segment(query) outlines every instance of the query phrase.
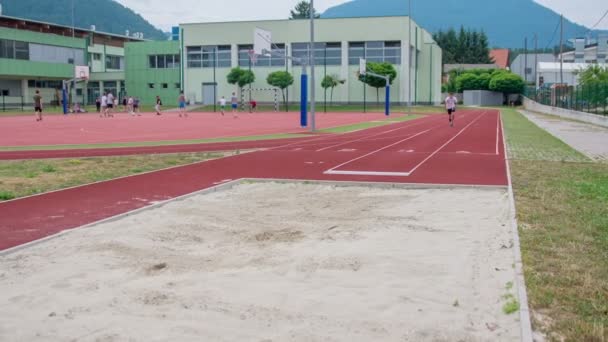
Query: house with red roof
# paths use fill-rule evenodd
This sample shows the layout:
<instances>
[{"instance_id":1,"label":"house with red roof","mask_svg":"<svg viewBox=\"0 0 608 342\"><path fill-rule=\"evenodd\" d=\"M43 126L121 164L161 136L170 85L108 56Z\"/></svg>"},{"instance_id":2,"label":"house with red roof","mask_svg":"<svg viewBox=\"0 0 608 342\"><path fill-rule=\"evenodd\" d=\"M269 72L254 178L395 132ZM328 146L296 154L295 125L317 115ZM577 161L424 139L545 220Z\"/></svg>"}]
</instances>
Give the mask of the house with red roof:
<instances>
[{"instance_id":1,"label":"house with red roof","mask_svg":"<svg viewBox=\"0 0 608 342\"><path fill-rule=\"evenodd\" d=\"M494 49L490 51L490 56L493 60L496 65L501 69L507 69L509 66L509 49Z\"/></svg>"}]
</instances>

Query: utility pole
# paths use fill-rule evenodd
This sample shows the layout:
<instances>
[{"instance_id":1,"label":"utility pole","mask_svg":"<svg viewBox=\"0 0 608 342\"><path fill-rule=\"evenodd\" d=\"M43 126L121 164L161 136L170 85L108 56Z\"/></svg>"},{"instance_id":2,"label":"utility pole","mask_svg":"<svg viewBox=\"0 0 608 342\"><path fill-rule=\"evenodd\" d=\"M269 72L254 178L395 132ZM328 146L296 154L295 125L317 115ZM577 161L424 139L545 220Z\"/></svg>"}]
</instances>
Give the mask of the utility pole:
<instances>
[{"instance_id":1,"label":"utility pole","mask_svg":"<svg viewBox=\"0 0 608 342\"><path fill-rule=\"evenodd\" d=\"M412 108L412 102L411 95L412 93L411 88L412 84L411 79L411 67L412 63L411 42L412 21L411 0L408 0L408 47L407 45L408 51L408 66L407 64L408 71L408 114L411 114Z\"/></svg>"},{"instance_id":2,"label":"utility pole","mask_svg":"<svg viewBox=\"0 0 608 342\"><path fill-rule=\"evenodd\" d=\"M560 18L560 48L559 46L560 52L560 84L563 84L563 13Z\"/></svg>"},{"instance_id":3,"label":"utility pole","mask_svg":"<svg viewBox=\"0 0 608 342\"><path fill-rule=\"evenodd\" d=\"M528 67L528 61L527 57L528 53L527 42L527 37L525 37L524 46L524 70L525 82L528 83L528 75L527 71Z\"/></svg>"},{"instance_id":4,"label":"utility pole","mask_svg":"<svg viewBox=\"0 0 608 342\"><path fill-rule=\"evenodd\" d=\"M535 85L537 84L538 80L537 81L538 76L537 72L538 66L538 37L536 33L534 35L534 48L535 52L534 71L534 79Z\"/></svg>"},{"instance_id":5,"label":"utility pole","mask_svg":"<svg viewBox=\"0 0 608 342\"><path fill-rule=\"evenodd\" d=\"M315 90L316 86L315 79L315 48L314 25L314 18L315 14L314 5L314 0L310 0L310 51L309 49L310 56L310 61L309 59L310 67L310 79L311 97L310 114L311 132L315 132L316 129L315 124Z\"/></svg>"}]
</instances>

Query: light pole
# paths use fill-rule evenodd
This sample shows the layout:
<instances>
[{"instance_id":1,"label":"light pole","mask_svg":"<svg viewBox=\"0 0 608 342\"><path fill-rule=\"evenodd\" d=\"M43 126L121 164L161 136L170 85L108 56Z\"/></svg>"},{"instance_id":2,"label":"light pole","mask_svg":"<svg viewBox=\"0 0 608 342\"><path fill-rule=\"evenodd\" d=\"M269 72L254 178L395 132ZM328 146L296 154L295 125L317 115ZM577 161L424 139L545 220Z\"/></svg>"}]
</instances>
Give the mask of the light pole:
<instances>
[{"instance_id":1,"label":"light pole","mask_svg":"<svg viewBox=\"0 0 608 342\"><path fill-rule=\"evenodd\" d=\"M310 56L309 62L310 64L310 85L311 91L310 93L311 97L310 114L311 132L314 132L316 130L315 123L315 86L316 88L315 79L315 53L314 20L315 13L314 8L314 0L310 0L310 48L309 52Z\"/></svg>"},{"instance_id":2,"label":"light pole","mask_svg":"<svg viewBox=\"0 0 608 342\"><path fill-rule=\"evenodd\" d=\"M408 114L411 114L412 108L412 104L411 93L412 95L411 86L412 86L411 81L411 67L412 63L411 42L412 21L411 0L408 0L408 47L407 45L408 53L408 66L407 64L408 72Z\"/></svg>"}]
</instances>

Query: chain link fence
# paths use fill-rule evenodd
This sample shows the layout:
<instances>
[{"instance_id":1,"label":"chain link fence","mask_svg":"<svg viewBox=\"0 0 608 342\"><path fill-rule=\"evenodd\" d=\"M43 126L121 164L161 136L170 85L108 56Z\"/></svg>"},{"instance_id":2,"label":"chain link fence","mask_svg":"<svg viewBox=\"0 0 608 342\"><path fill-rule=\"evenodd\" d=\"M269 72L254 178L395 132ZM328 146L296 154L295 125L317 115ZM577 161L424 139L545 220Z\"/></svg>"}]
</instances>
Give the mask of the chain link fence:
<instances>
[{"instance_id":1,"label":"chain link fence","mask_svg":"<svg viewBox=\"0 0 608 342\"><path fill-rule=\"evenodd\" d=\"M608 82L603 83L598 83L590 85L568 86L556 86L538 89L531 87L526 89L525 95L532 100L541 104L549 106L602 115L608 115Z\"/></svg>"}]
</instances>

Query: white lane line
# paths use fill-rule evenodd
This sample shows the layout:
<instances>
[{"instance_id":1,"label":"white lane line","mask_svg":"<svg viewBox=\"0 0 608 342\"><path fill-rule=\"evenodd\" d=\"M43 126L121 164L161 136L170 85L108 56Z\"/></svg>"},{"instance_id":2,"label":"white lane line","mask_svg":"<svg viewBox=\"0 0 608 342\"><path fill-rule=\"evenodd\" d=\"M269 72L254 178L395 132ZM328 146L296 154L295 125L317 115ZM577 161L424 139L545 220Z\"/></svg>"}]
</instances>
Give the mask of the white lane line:
<instances>
[{"instance_id":1,"label":"white lane line","mask_svg":"<svg viewBox=\"0 0 608 342\"><path fill-rule=\"evenodd\" d=\"M365 140L371 138L378 136L407 128L410 128L418 126L427 123L427 121L423 121L425 122L418 122L411 125L405 125L402 127L386 131L368 136L353 140L326 147L316 150L316 152L320 152L329 149L337 147L354 142Z\"/></svg>"},{"instance_id":2,"label":"white lane line","mask_svg":"<svg viewBox=\"0 0 608 342\"><path fill-rule=\"evenodd\" d=\"M366 171L338 171L331 170L324 172L324 174L337 175L349 175L372 176L388 176L405 177L409 176L409 173L405 172L388 172Z\"/></svg>"},{"instance_id":3,"label":"white lane line","mask_svg":"<svg viewBox=\"0 0 608 342\"><path fill-rule=\"evenodd\" d=\"M417 169L438 153L445 147L458 137L461 134L487 113L487 111L483 111L481 115L470 123L460 131L457 134L436 150L430 155L412 169L409 171L409 175L410 174L414 173Z\"/></svg>"},{"instance_id":4,"label":"white lane line","mask_svg":"<svg viewBox=\"0 0 608 342\"><path fill-rule=\"evenodd\" d=\"M500 111L497 116L497 123L496 140L496 155L499 155L499 144L500 122L501 124L500 115Z\"/></svg>"},{"instance_id":5,"label":"white lane line","mask_svg":"<svg viewBox=\"0 0 608 342\"><path fill-rule=\"evenodd\" d=\"M418 133L414 135L396 142L392 144L385 146L377 150L371 152L364 155L348 161L332 168L324 172L326 174L332 174L329 172L334 172L334 170L353 162L369 156L386 149L399 144L403 142L414 138L418 136L426 133L432 130L432 128Z\"/></svg>"}]
</instances>

